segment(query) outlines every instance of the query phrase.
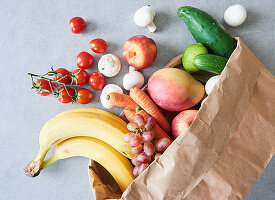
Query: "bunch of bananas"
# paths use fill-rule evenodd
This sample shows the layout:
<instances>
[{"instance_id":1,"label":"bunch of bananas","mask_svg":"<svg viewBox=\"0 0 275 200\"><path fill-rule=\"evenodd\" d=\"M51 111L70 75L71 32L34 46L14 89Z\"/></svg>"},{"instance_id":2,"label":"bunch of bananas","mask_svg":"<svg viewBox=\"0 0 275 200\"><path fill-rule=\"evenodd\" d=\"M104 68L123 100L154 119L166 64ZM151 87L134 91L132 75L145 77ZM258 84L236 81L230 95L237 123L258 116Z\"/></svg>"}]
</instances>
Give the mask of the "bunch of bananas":
<instances>
[{"instance_id":1,"label":"bunch of bananas","mask_svg":"<svg viewBox=\"0 0 275 200\"><path fill-rule=\"evenodd\" d=\"M133 168L130 162L127 158L131 158L135 155L131 154L131 149L129 144L123 141L124 134L128 132L126 122L111 113L99 109L91 108L77 108L68 110L57 115L46 123L41 130L39 139L40 149L37 157L26 166L24 170L27 175L33 177L39 175L40 171L58 160L76 156L83 156L94 160L102 165L114 178L123 192L130 184L133 180ZM57 146L54 153L49 159L44 160L47 153L52 146Z\"/></svg>"}]
</instances>

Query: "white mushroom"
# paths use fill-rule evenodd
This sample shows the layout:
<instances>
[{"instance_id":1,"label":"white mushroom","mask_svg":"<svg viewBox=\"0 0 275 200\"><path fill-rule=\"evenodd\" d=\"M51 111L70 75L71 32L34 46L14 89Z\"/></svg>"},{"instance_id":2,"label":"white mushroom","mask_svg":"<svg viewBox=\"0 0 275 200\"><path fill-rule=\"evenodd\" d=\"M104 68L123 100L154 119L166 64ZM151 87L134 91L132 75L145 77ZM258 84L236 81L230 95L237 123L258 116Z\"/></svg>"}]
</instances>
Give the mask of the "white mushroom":
<instances>
[{"instance_id":1,"label":"white mushroom","mask_svg":"<svg viewBox=\"0 0 275 200\"><path fill-rule=\"evenodd\" d=\"M108 77L112 77L116 75L120 71L121 67L121 63L119 59L115 55L109 54L105 54L107 55L102 56L98 62L98 68L101 73L105 76Z\"/></svg>"},{"instance_id":2,"label":"white mushroom","mask_svg":"<svg viewBox=\"0 0 275 200\"><path fill-rule=\"evenodd\" d=\"M136 11L134 15L134 21L137 26L144 27L148 27L150 32L154 32L156 29L156 27L153 21L154 18L156 13L154 9L150 6L144 6Z\"/></svg>"},{"instance_id":3,"label":"white mushroom","mask_svg":"<svg viewBox=\"0 0 275 200\"><path fill-rule=\"evenodd\" d=\"M101 102L103 106L104 107L108 109L111 109L117 107L109 103L109 101L107 99L108 94L113 92L118 93L119 93L123 94L123 90L118 85L114 84L109 84L105 86L102 91L100 97Z\"/></svg>"},{"instance_id":4,"label":"white mushroom","mask_svg":"<svg viewBox=\"0 0 275 200\"><path fill-rule=\"evenodd\" d=\"M235 4L237 5L233 5L229 7L228 7L224 14L224 20L227 25L234 27L236 27L240 25L245 21L246 17L246 10L244 6L239 4Z\"/></svg>"},{"instance_id":5,"label":"white mushroom","mask_svg":"<svg viewBox=\"0 0 275 200\"><path fill-rule=\"evenodd\" d=\"M126 74L123 78L123 86L126 90L130 90L132 88L136 87L141 88L143 86L144 82L144 77L140 72L136 71L136 69L130 66L129 69L129 73Z\"/></svg>"},{"instance_id":6,"label":"white mushroom","mask_svg":"<svg viewBox=\"0 0 275 200\"><path fill-rule=\"evenodd\" d=\"M219 81L220 75L218 75L211 77L206 83L205 88L206 94L209 95L217 82Z\"/></svg>"}]
</instances>

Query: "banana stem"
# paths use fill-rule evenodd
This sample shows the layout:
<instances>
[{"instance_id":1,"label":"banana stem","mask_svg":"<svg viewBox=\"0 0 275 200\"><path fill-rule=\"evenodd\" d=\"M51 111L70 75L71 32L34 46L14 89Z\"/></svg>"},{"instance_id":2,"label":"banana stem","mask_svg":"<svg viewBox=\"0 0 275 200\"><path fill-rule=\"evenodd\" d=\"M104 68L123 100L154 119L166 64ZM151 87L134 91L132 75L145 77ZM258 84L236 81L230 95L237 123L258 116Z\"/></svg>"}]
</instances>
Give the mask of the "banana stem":
<instances>
[{"instance_id":1,"label":"banana stem","mask_svg":"<svg viewBox=\"0 0 275 200\"><path fill-rule=\"evenodd\" d=\"M45 169L46 168L57 161L58 159L59 161L59 158L55 152L50 158L44 161L43 161L42 165L42 169Z\"/></svg>"},{"instance_id":2,"label":"banana stem","mask_svg":"<svg viewBox=\"0 0 275 200\"><path fill-rule=\"evenodd\" d=\"M50 148L48 148L40 147L39 153L38 154L36 158L27 165L24 169L26 175L32 177L38 176L40 172L41 171L43 166L42 167L42 163L46 155Z\"/></svg>"}]
</instances>

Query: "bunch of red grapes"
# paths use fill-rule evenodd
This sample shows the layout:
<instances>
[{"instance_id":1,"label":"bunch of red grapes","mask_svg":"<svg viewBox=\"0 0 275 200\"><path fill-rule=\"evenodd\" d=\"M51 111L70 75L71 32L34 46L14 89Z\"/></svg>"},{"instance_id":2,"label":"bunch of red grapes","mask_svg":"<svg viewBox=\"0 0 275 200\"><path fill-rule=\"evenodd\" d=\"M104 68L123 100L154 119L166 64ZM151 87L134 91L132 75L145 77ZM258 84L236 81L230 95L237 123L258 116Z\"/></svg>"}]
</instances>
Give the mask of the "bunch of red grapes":
<instances>
[{"instance_id":1,"label":"bunch of red grapes","mask_svg":"<svg viewBox=\"0 0 275 200\"><path fill-rule=\"evenodd\" d=\"M124 141L130 143L132 153L137 155L133 157L131 161L134 166L133 173L135 177L139 176L149 165L150 162L160 156L165 149L171 144L171 140L168 138L164 138L156 139L155 134L153 129L156 124L155 118L151 117L145 121L144 117L140 114L136 114L134 118L134 123L127 123L127 129L131 132L124 135Z\"/></svg>"}]
</instances>

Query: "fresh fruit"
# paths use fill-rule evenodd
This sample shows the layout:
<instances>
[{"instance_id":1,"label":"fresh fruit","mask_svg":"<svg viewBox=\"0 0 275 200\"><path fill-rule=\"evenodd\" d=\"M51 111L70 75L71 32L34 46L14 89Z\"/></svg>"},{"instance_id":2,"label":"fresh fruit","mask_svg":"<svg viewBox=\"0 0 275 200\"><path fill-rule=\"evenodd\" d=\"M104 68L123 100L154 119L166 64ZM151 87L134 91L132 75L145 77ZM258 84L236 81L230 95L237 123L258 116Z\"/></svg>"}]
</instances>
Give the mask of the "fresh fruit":
<instances>
[{"instance_id":1,"label":"fresh fruit","mask_svg":"<svg viewBox=\"0 0 275 200\"><path fill-rule=\"evenodd\" d=\"M198 43L196 44L192 44L188 46L185 50L183 54L182 61L183 66L188 73L192 73L198 71L200 70L194 66L193 62L194 58L196 55L208 53L207 48L205 48L202 44Z\"/></svg>"},{"instance_id":2,"label":"fresh fruit","mask_svg":"<svg viewBox=\"0 0 275 200\"><path fill-rule=\"evenodd\" d=\"M123 139L124 141L129 143L130 142L130 138L135 135L134 134L133 132L129 132L131 133L126 133L123 137Z\"/></svg>"},{"instance_id":3,"label":"fresh fruit","mask_svg":"<svg viewBox=\"0 0 275 200\"><path fill-rule=\"evenodd\" d=\"M81 88L76 91L77 98L77 102L81 104L86 104L91 102L92 101L94 97L93 92L85 88Z\"/></svg>"},{"instance_id":4,"label":"fresh fruit","mask_svg":"<svg viewBox=\"0 0 275 200\"><path fill-rule=\"evenodd\" d=\"M157 48L156 43L150 38L145 37L147 36L141 35L136 35L128 40L125 44L123 48L123 55L129 65L137 69L141 69L146 68L153 64L155 60L157 53Z\"/></svg>"},{"instance_id":5,"label":"fresh fruit","mask_svg":"<svg viewBox=\"0 0 275 200\"><path fill-rule=\"evenodd\" d=\"M138 154L142 151L143 147L143 145L142 144L138 144L137 146L131 148L131 152L134 154Z\"/></svg>"},{"instance_id":6,"label":"fresh fruit","mask_svg":"<svg viewBox=\"0 0 275 200\"><path fill-rule=\"evenodd\" d=\"M174 139L175 139L180 135L184 133L190 126L193 122L198 112L198 110L185 110L181 112L172 120L172 135Z\"/></svg>"},{"instance_id":7,"label":"fresh fruit","mask_svg":"<svg viewBox=\"0 0 275 200\"><path fill-rule=\"evenodd\" d=\"M145 131L144 133L143 131L142 137L144 142L149 142L153 140L154 138L154 134L153 133L149 131Z\"/></svg>"},{"instance_id":8,"label":"fresh fruit","mask_svg":"<svg viewBox=\"0 0 275 200\"><path fill-rule=\"evenodd\" d=\"M138 172L139 176L148 166L149 168L149 164L147 163L143 164L141 164L138 168Z\"/></svg>"},{"instance_id":9,"label":"fresh fruit","mask_svg":"<svg viewBox=\"0 0 275 200\"><path fill-rule=\"evenodd\" d=\"M145 111L151 116L155 118L157 122L166 132L170 132L171 127L168 121L158 108L150 98L150 97L145 94L145 92L138 88L132 88L130 91L130 97ZM164 88L157 87L161 90Z\"/></svg>"},{"instance_id":10,"label":"fresh fruit","mask_svg":"<svg viewBox=\"0 0 275 200\"><path fill-rule=\"evenodd\" d=\"M66 84L70 84L71 82L71 74L67 69L63 68L59 68L55 71L58 73L54 75L53 80L57 80L61 83Z\"/></svg>"},{"instance_id":11,"label":"fresh fruit","mask_svg":"<svg viewBox=\"0 0 275 200\"><path fill-rule=\"evenodd\" d=\"M87 72L83 69L79 69L75 70L72 74L73 74L73 83L76 85L83 85L87 83L89 79L89 76Z\"/></svg>"},{"instance_id":12,"label":"fresh fruit","mask_svg":"<svg viewBox=\"0 0 275 200\"><path fill-rule=\"evenodd\" d=\"M207 95L209 95L216 84L219 80L220 76L221 75L217 75L212 77L206 82L205 86L205 90Z\"/></svg>"},{"instance_id":13,"label":"fresh fruit","mask_svg":"<svg viewBox=\"0 0 275 200\"><path fill-rule=\"evenodd\" d=\"M147 156L151 157L154 153L155 149L154 151L154 145L150 142L145 142L144 145L143 150L144 148L144 152Z\"/></svg>"},{"instance_id":14,"label":"fresh fruit","mask_svg":"<svg viewBox=\"0 0 275 200\"><path fill-rule=\"evenodd\" d=\"M119 59L119 58L114 55L110 54L109 54L102 56L98 62L98 66L99 72L103 74L104 76L108 77L112 77L118 74L121 68L121 63Z\"/></svg>"},{"instance_id":15,"label":"fresh fruit","mask_svg":"<svg viewBox=\"0 0 275 200\"><path fill-rule=\"evenodd\" d=\"M43 96L47 96L51 94L52 92L51 83L48 81L42 78L40 80L39 78L36 82L36 84L38 88L36 90L39 95Z\"/></svg>"},{"instance_id":16,"label":"fresh fruit","mask_svg":"<svg viewBox=\"0 0 275 200\"><path fill-rule=\"evenodd\" d=\"M136 161L142 164L149 163L151 161L151 157L146 155L143 151L142 153L139 154L136 159L138 160Z\"/></svg>"},{"instance_id":17,"label":"fresh fruit","mask_svg":"<svg viewBox=\"0 0 275 200\"><path fill-rule=\"evenodd\" d=\"M105 86L102 91L100 97L101 104L106 108L109 109L115 108L116 106L112 104L108 101L109 96L107 96L111 93L119 93L123 94L123 91L118 85L114 84L109 84Z\"/></svg>"},{"instance_id":18,"label":"fresh fruit","mask_svg":"<svg viewBox=\"0 0 275 200\"><path fill-rule=\"evenodd\" d=\"M76 34L83 32L86 27L86 24L84 20L80 17L76 17L72 18L69 22L69 27L71 31L72 32Z\"/></svg>"},{"instance_id":19,"label":"fresh fruit","mask_svg":"<svg viewBox=\"0 0 275 200\"><path fill-rule=\"evenodd\" d=\"M158 139L155 143L155 148L157 152L161 152L167 149L168 147L171 143L171 141L167 138L160 138L162 139Z\"/></svg>"},{"instance_id":20,"label":"fresh fruit","mask_svg":"<svg viewBox=\"0 0 275 200\"><path fill-rule=\"evenodd\" d=\"M39 141L40 145L40 149L38 154L36 158L28 166L35 166L34 170L38 170L41 168L41 164L50 148L65 140L69 138L80 136L84 136L93 137L101 140L105 142L110 145L117 150L122 154L129 158L133 157L130 146L129 144L123 141L124 134L128 132L127 127L126 129L127 124L123 120L116 116L108 112L99 109L91 108L81 108L77 109L74 109L61 113L47 122L43 127L40 133ZM32 171L32 176L37 175L35 171Z\"/></svg>"},{"instance_id":21,"label":"fresh fruit","mask_svg":"<svg viewBox=\"0 0 275 200\"><path fill-rule=\"evenodd\" d=\"M204 46L212 53L216 55L224 57L229 58L232 53L236 48L237 44L233 37L226 31L218 21L211 16L205 12L199 9L193 7L187 6L183 6L185 7L180 7L177 11L177 15L184 21L195 40L200 43Z\"/></svg>"},{"instance_id":22,"label":"fresh fruit","mask_svg":"<svg viewBox=\"0 0 275 200\"><path fill-rule=\"evenodd\" d=\"M134 123L138 126L140 127L145 125L145 121L143 116L140 114L136 114L134 118Z\"/></svg>"},{"instance_id":23,"label":"fresh fruit","mask_svg":"<svg viewBox=\"0 0 275 200\"><path fill-rule=\"evenodd\" d=\"M176 68L166 68L157 71L149 78L148 85L148 91L152 99L157 105L166 110L173 111L181 111L190 108L194 106L201 101L204 95L204 86L199 82L194 79L191 75L184 71Z\"/></svg>"},{"instance_id":24,"label":"fresh fruit","mask_svg":"<svg viewBox=\"0 0 275 200\"><path fill-rule=\"evenodd\" d=\"M100 140L90 137L76 137L65 140L57 145L54 153L51 157L42 163L42 167L40 170L45 168L59 160L77 156L87 157L97 162L103 166L113 177L118 184L122 192L130 185L134 178L132 172L133 168L129 160L118 152L114 148Z\"/></svg>"},{"instance_id":25,"label":"fresh fruit","mask_svg":"<svg viewBox=\"0 0 275 200\"><path fill-rule=\"evenodd\" d=\"M154 18L156 14L155 8L154 10L150 5L146 6L145 6L137 10L134 15L134 21L137 26L144 27L148 27L148 28L150 32L154 32L156 29L156 27L153 21Z\"/></svg>"},{"instance_id":26,"label":"fresh fruit","mask_svg":"<svg viewBox=\"0 0 275 200\"><path fill-rule=\"evenodd\" d=\"M132 163L135 167L133 171L133 175L136 177L149 166L149 164L156 153L155 152L155 148L159 152L163 152L171 143L172 142L170 138L166 138L154 139L155 135L150 131L146 128L146 124L150 124L149 126L151 131L157 124L155 119L151 117L148 117L145 125L145 120L142 114L135 114L135 115L131 121L135 121L133 122L128 123L127 126L128 130L132 131L133 133L129 133L124 135L124 141L129 142L131 147L131 150L133 154L138 154L133 157L131 161Z\"/></svg>"},{"instance_id":27,"label":"fresh fruit","mask_svg":"<svg viewBox=\"0 0 275 200\"><path fill-rule=\"evenodd\" d=\"M65 115L67 115L69 113L81 112L96 113L98 114L107 116L113 120L117 122L115 123L121 123L121 118L111 113L100 109L89 107L77 107L79 108L74 108L67 110L64 111L56 115L55 117L59 117Z\"/></svg>"},{"instance_id":28,"label":"fresh fruit","mask_svg":"<svg viewBox=\"0 0 275 200\"><path fill-rule=\"evenodd\" d=\"M137 155L135 156L131 159L131 161L134 166L138 166L142 164L141 163L137 161Z\"/></svg>"},{"instance_id":29,"label":"fresh fruit","mask_svg":"<svg viewBox=\"0 0 275 200\"><path fill-rule=\"evenodd\" d=\"M151 129L155 134L153 135L157 138L167 137L168 138L171 140L169 136L160 128L158 124L157 123L153 129ZM124 109L124 111L123 111L128 121L133 123L134 121L135 111L130 109ZM144 115L143 116L146 120L151 117L143 110L141 110L137 113ZM146 127L145 129L147 130Z\"/></svg>"},{"instance_id":30,"label":"fresh fruit","mask_svg":"<svg viewBox=\"0 0 275 200\"><path fill-rule=\"evenodd\" d=\"M156 122L155 118L151 117L150 117L146 120L145 129L150 131L151 130L156 126Z\"/></svg>"},{"instance_id":31,"label":"fresh fruit","mask_svg":"<svg viewBox=\"0 0 275 200\"><path fill-rule=\"evenodd\" d=\"M104 88L105 84L105 77L103 76L104 75L98 72L94 72L94 73L90 75L89 80L89 84L92 88L96 90L100 90Z\"/></svg>"},{"instance_id":32,"label":"fresh fruit","mask_svg":"<svg viewBox=\"0 0 275 200\"><path fill-rule=\"evenodd\" d=\"M58 90L58 101L65 104L68 103L75 101L75 91L72 89L68 87L60 87Z\"/></svg>"},{"instance_id":33,"label":"fresh fruit","mask_svg":"<svg viewBox=\"0 0 275 200\"><path fill-rule=\"evenodd\" d=\"M227 25L234 27L240 26L245 20L247 15L246 10L244 6L239 4L235 4L227 8L224 14L224 20Z\"/></svg>"},{"instance_id":34,"label":"fresh fruit","mask_svg":"<svg viewBox=\"0 0 275 200\"><path fill-rule=\"evenodd\" d=\"M199 69L204 71L213 72L211 73L221 74L221 73L226 65L226 64L228 60L227 58L222 57L210 54L202 54L195 56L193 62L194 66Z\"/></svg>"},{"instance_id":35,"label":"fresh fruit","mask_svg":"<svg viewBox=\"0 0 275 200\"><path fill-rule=\"evenodd\" d=\"M84 52L81 52L77 55L76 60L77 66L81 69L88 69L93 63L93 56L87 52L83 51Z\"/></svg>"},{"instance_id":36,"label":"fresh fruit","mask_svg":"<svg viewBox=\"0 0 275 200\"><path fill-rule=\"evenodd\" d=\"M141 135L140 134L137 134L133 135L130 139L130 146L132 147L136 147L141 143L142 139Z\"/></svg>"},{"instance_id":37,"label":"fresh fruit","mask_svg":"<svg viewBox=\"0 0 275 200\"><path fill-rule=\"evenodd\" d=\"M139 170L138 166L135 166L133 170L133 175L136 177L140 176L139 175Z\"/></svg>"},{"instance_id":38,"label":"fresh fruit","mask_svg":"<svg viewBox=\"0 0 275 200\"><path fill-rule=\"evenodd\" d=\"M96 53L104 53L106 51L107 47L107 42L106 44L105 40L98 38L93 40L89 43L89 45L91 50Z\"/></svg>"},{"instance_id":39,"label":"fresh fruit","mask_svg":"<svg viewBox=\"0 0 275 200\"><path fill-rule=\"evenodd\" d=\"M130 131L135 132L137 132L139 128L135 123L128 123L127 125L127 129Z\"/></svg>"}]
</instances>

